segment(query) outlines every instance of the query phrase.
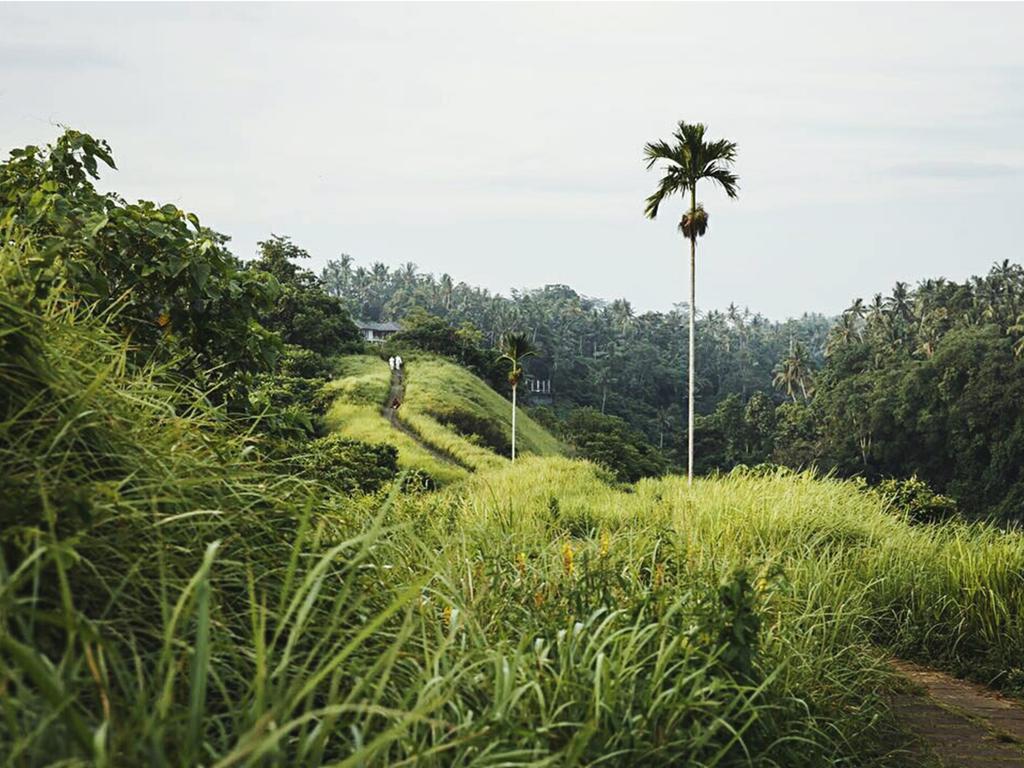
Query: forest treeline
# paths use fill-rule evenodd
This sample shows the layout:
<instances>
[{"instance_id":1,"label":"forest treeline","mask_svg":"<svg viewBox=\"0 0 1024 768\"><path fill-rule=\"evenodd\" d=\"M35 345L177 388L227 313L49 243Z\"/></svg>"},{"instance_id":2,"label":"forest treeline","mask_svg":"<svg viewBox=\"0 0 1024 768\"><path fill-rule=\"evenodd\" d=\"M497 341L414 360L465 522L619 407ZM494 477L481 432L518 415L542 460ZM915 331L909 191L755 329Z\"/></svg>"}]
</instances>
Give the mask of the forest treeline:
<instances>
[{"instance_id":1,"label":"forest treeline","mask_svg":"<svg viewBox=\"0 0 1024 768\"><path fill-rule=\"evenodd\" d=\"M962 511L1020 520L1024 513L1024 268L1004 260L986 274L959 283L939 278L912 287L903 282L868 302L858 299L836 319L812 314L778 323L736 306L697 315L697 469L703 472L768 462L862 476L872 481L915 476L958 500ZM320 275L325 290L341 299L355 316L370 320L405 319L415 325L435 316L486 348L510 330L527 330L539 352L527 365L530 374L552 382L555 406L535 409L535 415L571 437L581 422L620 436L624 427L643 436L662 458L640 462L641 470L681 465L685 432L686 304L677 305L672 311L636 313L625 299L609 301L587 297L562 284L503 295L421 272L411 262L393 270L379 263L363 268L346 255L329 262ZM934 506L947 509L947 500L939 499Z\"/></svg>"},{"instance_id":2,"label":"forest treeline","mask_svg":"<svg viewBox=\"0 0 1024 768\"><path fill-rule=\"evenodd\" d=\"M440 318L469 334L478 332L479 344L490 348L508 331L527 331L538 353L526 365L531 376L551 381L556 407L563 415L573 407L590 407L623 418L646 435L650 442L671 452L685 434L685 383L687 306L679 303L671 312L636 312L625 298L611 301L583 296L567 285L550 285L531 290L513 290L508 297L459 282L446 273L439 278L421 272L410 262L395 270L377 262L368 268L354 265L350 256L328 262L320 275L326 290L344 301L354 316L362 319L407 321L423 313ZM747 309L730 306L725 312L714 311L699 316L697 339L698 381L696 403L699 413L710 414L721 401L734 394L746 402L755 392L772 393L772 370L794 343L812 351L812 361L821 361L831 321L822 315L808 315L779 324Z\"/></svg>"},{"instance_id":3,"label":"forest treeline","mask_svg":"<svg viewBox=\"0 0 1024 768\"><path fill-rule=\"evenodd\" d=\"M318 418L323 409L322 387L333 375L332 358L364 348L352 319L401 319L404 329L391 343L447 355L506 392L508 371L498 363L497 342L510 331L526 332L538 353L526 362L527 374L552 381L553 405L531 407L534 416L578 450L629 481L682 467L685 431L686 305L665 312L635 313L627 301L589 298L561 284L500 296L414 267L355 266L350 256L331 261L318 276L304 266L308 254L286 237L268 236L254 260L242 261L228 250L229 239L174 206L127 200L93 185L103 166L114 166L108 146L87 135L69 130L51 146L17 148L0 167L0 229L9 247L0 273L5 293L27 306L48 306L53 296L70 296L126 339L128 362L167 365L184 384L202 391L211 405L252 424L267 454L293 455L324 435ZM898 285L868 302L857 300L837 318L809 315L779 323L737 307L699 314L697 325L697 469L702 473L764 463L817 468L875 481L916 476L935 490L956 499L963 512L1022 520L1024 505L1024 268L1004 260L986 274L960 283L941 279Z\"/></svg>"}]
</instances>

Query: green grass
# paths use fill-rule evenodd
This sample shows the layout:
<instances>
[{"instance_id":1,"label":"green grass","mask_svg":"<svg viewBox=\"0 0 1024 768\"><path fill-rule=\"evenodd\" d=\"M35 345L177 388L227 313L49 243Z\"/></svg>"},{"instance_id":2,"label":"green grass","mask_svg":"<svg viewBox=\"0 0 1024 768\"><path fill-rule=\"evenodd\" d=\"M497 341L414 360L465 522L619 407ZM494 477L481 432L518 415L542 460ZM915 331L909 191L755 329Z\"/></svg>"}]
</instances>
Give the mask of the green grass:
<instances>
[{"instance_id":1,"label":"green grass","mask_svg":"<svg viewBox=\"0 0 1024 768\"><path fill-rule=\"evenodd\" d=\"M463 479L468 475L465 469L432 453L413 438L394 428L381 413L378 406L350 404L337 400L328 410L325 416L327 428L345 437L371 443L388 443L398 448L398 463L400 468L426 472L438 483L442 485Z\"/></svg>"},{"instance_id":2,"label":"green grass","mask_svg":"<svg viewBox=\"0 0 1024 768\"><path fill-rule=\"evenodd\" d=\"M511 439L511 404L477 377L451 362L435 356L423 354L405 364L406 383L405 398L398 414L399 421L413 436L394 429L379 412L390 391L390 372L384 361L372 355L355 355L338 358L339 377L327 387L336 400L325 417L328 428L350 438L373 442L387 442L398 447L400 467L425 471L442 485L466 478L466 472L498 468L506 461L498 450ZM523 454L559 455L567 451L564 446L520 409L517 419L518 447Z\"/></svg>"},{"instance_id":3,"label":"green grass","mask_svg":"<svg viewBox=\"0 0 1024 768\"><path fill-rule=\"evenodd\" d=\"M335 399L324 417L327 428L345 437L372 443L386 443L394 445L398 450L398 460L400 468L424 471L442 485L462 479L468 474L465 468L439 458L415 439L394 428L380 412L390 390L390 372L385 361L373 355L352 355L337 359L338 378L327 386L327 391Z\"/></svg>"},{"instance_id":4,"label":"green grass","mask_svg":"<svg viewBox=\"0 0 1024 768\"><path fill-rule=\"evenodd\" d=\"M632 493L621 493L596 481L594 469L580 462L552 459L470 480L461 492L472 508L485 510L500 502L508 520L528 521L556 501L559 517L578 530L600 527L613 528L662 518L685 540L688 556L729 566L778 568L794 591L821 609L850 611L878 646L1024 693L1024 535L981 524L912 525L878 495L853 482L792 473L765 476L739 472L720 478L696 480L692 489L679 477L640 481Z\"/></svg>"},{"instance_id":5,"label":"green grass","mask_svg":"<svg viewBox=\"0 0 1024 768\"><path fill-rule=\"evenodd\" d=\"M30 310L0 296L0 752L7 765L420 766L662 765L745 766L903 765L885 701L894 682L883 661L893 651L938 663L998 672L1010 683L1024 655L1024 538L982 526L912 526L855 483L807 475L735 473L722 478L647 480L625 490L609 484L594 465L557 456L527 456L515 464L489 460L436 494L343 495L276 464L164 368L130 369L121 343L73 305ZM332 411L340 428L401 440L374 408L387 367L362 358L345 361L351 382Z\"/></svg>"},{"instance_id":6,"label":"green grass","mask_svg":"<svg viewBox=\"0 0 1024 768\"><path fill-rule=\"evenodd\" d=\"M379 408L384 404L390 390L390 372L386 362L374 355L350 355L336 358L334 362L338 377L327 386L329 392L341 401L349 404L370 405Z\"/></svg>"},{"instance_id":7,"label":"green grass","mask_svg":"<svg viewBox=\"0 0 1024 768\"><path fill-rule=\"evenodd\" d=\"M434 418L420 413L413 409L404 410L400 409L399 420L416 434L421 441L450 457L457 463L474 471L499 467L507 460L489 449L456 433L438 422Z\"/></svg>"},{"instance_id":8,"label":"green grass","mask_svg":"<svg viewBox=\"0 0 1024 768\"><path fill-rule=\"evenodd\" d=\"M465 422L482 427L491 435L509 441L511 433L511 403L492 389L480 379L456 364L442 358L428 355L418 355L406 363L407 385L404 407L408 412L431 417L436 421L447 423ZM542 456L554 456L566 453L566 447L530 417L526 411L519 409L517 420L517 450L524 454L530 453Z\"/></svg>"}]
</instances>

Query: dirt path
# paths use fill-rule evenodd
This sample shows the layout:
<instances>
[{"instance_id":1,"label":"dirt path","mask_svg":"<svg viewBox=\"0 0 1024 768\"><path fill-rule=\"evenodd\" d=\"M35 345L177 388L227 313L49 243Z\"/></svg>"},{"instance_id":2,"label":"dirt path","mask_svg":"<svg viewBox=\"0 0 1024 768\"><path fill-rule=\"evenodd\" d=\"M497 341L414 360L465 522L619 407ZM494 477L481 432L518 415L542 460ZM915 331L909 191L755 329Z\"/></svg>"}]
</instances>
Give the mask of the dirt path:
<instances>
[{"instance_id":1,"label":"dirt path","mask_svg":"<svg viewBox=\"0 0 1024 768\"><path fill-rule=\"evenodd\" d=\"M895 712L903 727L918 737L920 743L916 755L922 766L938 765L944 768L1024 768L1024 706L980 685L955 678L950 675L900 660L892 665L913 684L914 691L895 695L893 701Z\"/></svg>"},{"instance_id":2,"label":"dirt path","mask_svg":"<svg viewBox=\"0 0 1024 768\"><path fill-rule=\"evenodd\" d=\"M391 376L391 385L388 396L382 407L382 413L389 421L392 427L404 433L416 442L419 446L439 460L459 467L469 472L473 472L474 468L459 460L451 454L432 445L426 441L416 432L398 419L397 409L391 406L397 400L401 405L405 401L405 374L401 371L393 370Z\"/></svg>"},{"instance_id":3,"label":"dirt path","mask_svg":"<svg viewBox=\"0 0 1024 768\"><path fill-rule=\"evenodd\" d=\"M395 428L401 428L397 419L397 409L391 406L395 402L403 403L405 395L404 375L400 371L392 370L391 375L391 384L388 396L382 407L382 413L390 422Z\"/></svg>"}]
</instances>

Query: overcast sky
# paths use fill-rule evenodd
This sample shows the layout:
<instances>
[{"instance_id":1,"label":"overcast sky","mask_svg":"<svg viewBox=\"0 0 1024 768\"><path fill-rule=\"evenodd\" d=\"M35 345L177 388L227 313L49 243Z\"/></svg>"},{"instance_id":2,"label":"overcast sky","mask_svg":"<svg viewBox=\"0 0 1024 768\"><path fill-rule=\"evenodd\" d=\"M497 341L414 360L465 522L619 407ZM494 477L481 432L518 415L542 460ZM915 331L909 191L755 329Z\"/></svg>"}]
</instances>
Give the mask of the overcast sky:
<instances>
[{"instance_id":1,"label":"overcast sky","mask_svg":"<svg viewBox=\"0 0 1024 768\"><path fill-rule=\"evenodd\" d=\"M613 4L0 5L0 147L52 141L63 123L110 141L120 170L109 175L109 186L130 197L175 202L231 236L234 252L248 258L268 233L287 234L313 255L315 268L344 252L361 264L406 262L498 291L566 282L587 295L629 299L637 309L666 309L686 296L685 247L675 229L682 203L672 204L655 223L642 218L643 200L657 181L641 164L644 141L668 137L677 120L700 121L739 144L740 198L732 202L708 186L698 192L710 213L710 230L699 246L698 306L722 308L733 302L779 319L808 310L831 313L900 281L942 275L959 280L1005 258L1021 261L1021 184L1024 176L1024 8L1020 5Z\"/></svg>"}]
</instances>

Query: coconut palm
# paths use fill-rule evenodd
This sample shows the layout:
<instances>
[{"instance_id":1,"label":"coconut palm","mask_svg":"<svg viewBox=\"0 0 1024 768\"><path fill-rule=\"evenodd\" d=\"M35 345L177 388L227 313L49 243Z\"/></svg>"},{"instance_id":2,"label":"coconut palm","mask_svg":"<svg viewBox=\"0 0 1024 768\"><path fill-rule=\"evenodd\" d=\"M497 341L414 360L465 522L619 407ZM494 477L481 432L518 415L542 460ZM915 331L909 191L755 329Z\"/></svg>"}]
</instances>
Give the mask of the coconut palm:
<instances>
[{"instance_id":1,"label":"coconut palm","mask_svg":"<svg viewBox=\"0 0 1024 768\"><path fill-rule=\"evenodd\" d=\"M841 315L838 322L830 329L826 341L825 356L830 357L840 350L854 343L862 340L861 326L863 322L852 312L848 310Z\"/></svg>"},{"instance_id":2,"label":"coconut palm","mask_svg":"<svg viewBox=\"0 0 1024 768\"><path fill-rule=\"evenodd\" d=\"M738 178L731 169L736 157L737 145L729 140L709 141L705 139L706 128L703 124L680 122L672 137L673 143L662 141L647 144L644 149L648 171L661 161L665 163L664 173L655 192L647 198L645 213L648 218L656 219L661 203L674 194L689 198L689 208L684 214L679 226L684 237L690 241L689 359L688 366L688 481L692 484L694 455L695 312L695 259L697 238L703 236L707 230L708 216L702 205L697 202L697 186L700 181L707 180L720 186L729 198L735 198L738 193Z\"/></svg>"},{"instance_id":3,"label":"coconut palm","mask_svg":"<svg viewBox=\"0 0 1024 768\"><path fill-rule=\"evenodd\" d=\"M1013 350L1016 357L1024 357L1024 313L1017 318L1016 322L1007 329L1007 334L1015 338Z\"/></svg>"},{"instance_id":4,"label":"coconut palm","mask_svg":"<svg viewBox=\"0 0 1024 768\"><path fill-rule=\"evenodd\" d=\"M511 448L511 459L514 464L516 456L516 415L517 387L524 373L521 362L525 358L536 353L527 335L520 333L508 333L503 336L500 343L501 354L498 360L506 360L510 362L511 368L508 379L512 389L512 425Z\"/></svg>"},{"instance_id":5,"label":"coconut palm","mask_svg":"<svg viewBox=\"0 0 1024 768\"><path fill-rule=\"evenodd\" d=\"M798 342L791 345L789 354L775 367L773 384L778 388L785 389L788 396L792 398L793 402L797 402L798 389L805 401L813 391L812 362L805 346Z\"/></svg>"},{"instance_id":6,"label":"coconut palm","mask_svg":"<svg viewBox=\"0 0 1024 768\"><path fill-rule=\"evenodd\" d=\"M857 319L863 320L867 314L867 310L862 299L858 297L843 313L849 315Z\"/></svg>"}]
</instances>

